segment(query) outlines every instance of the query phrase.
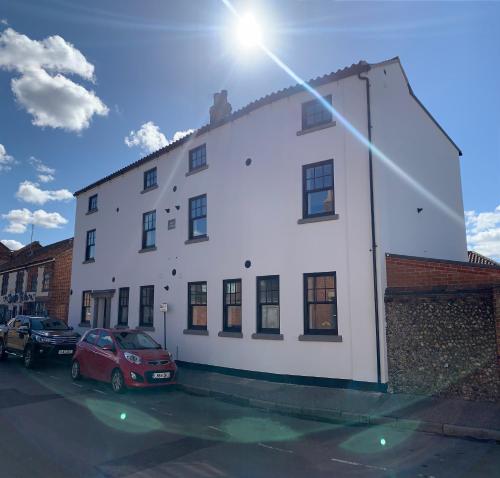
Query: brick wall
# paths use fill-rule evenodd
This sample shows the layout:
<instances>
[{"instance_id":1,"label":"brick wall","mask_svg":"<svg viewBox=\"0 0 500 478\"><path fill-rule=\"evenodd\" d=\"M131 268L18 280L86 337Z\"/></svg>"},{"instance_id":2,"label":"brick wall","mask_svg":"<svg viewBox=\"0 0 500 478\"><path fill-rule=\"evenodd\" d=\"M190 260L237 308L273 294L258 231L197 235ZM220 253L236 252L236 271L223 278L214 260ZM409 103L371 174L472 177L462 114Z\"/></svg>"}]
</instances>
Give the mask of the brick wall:
<instances>
[{"instance_id":1,"label":"brick wall","mask_svg":"<svg viewBox=\"0 0 500 478\"><path fill-rule=\"evenodd\" d=\"M52 272L51 283L49 293L48 309L49 315L67 321L69 312L69 304L71 281L72 249L69 249L59 254L52 265Z\"/></svg>"}]
</instances>

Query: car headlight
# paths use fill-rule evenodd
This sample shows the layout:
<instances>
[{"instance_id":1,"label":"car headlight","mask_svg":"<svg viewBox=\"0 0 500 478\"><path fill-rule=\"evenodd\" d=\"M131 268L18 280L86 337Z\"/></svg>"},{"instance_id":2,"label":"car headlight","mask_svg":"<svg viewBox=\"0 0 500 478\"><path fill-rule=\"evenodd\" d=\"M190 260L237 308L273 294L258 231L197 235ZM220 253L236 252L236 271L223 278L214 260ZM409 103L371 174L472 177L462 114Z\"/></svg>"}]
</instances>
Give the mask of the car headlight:
<instances>
[{"instance_id":1,"label":"car headlight","mask_svg":"<svg viewBox=\"0 0 500 478\"><path fill-rule=\"evenodd\" d=\"M35 340L40 343L50 343L50 339L51 338L38 335L34 335Z\"/></svg>"},{"instance_id":2,"label":"car headlight","mask_svg":"<svg viewBox=\"0 0 500 478\"><path fill-rule=\"evenodd\" d=\"M141 364L141 362L142 362L140 357L134 354L129 352L125 352L124 355L126 359L127 360L132 363L137 364Z\"/></svg>"}]
</instances>

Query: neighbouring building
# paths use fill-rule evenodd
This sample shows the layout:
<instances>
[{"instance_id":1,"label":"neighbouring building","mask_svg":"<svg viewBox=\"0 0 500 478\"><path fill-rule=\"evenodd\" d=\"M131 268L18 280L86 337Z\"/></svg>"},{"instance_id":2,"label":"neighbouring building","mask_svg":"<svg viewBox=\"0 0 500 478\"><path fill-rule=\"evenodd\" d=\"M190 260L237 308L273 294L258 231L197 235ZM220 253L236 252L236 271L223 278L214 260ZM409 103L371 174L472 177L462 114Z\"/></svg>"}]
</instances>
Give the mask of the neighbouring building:
<instances>
[{"instance_id":1,"label":"neighbouring building","mask_svg":"<svg viewBox=\"0 0 500 478\"><path fill-rule=\"evenodd\" d=\"M42 247L38 242L34 242L16 251L11 251L0 260L0 323L5 321L19 314L42 315L47 315L67 321L69 304L73 242L72 238Z\"/></svg>"},{"instance_id":2,"label":"neighbouring building","mask_svg":"<svg viewBox=\"0 0 500 478\"><path fill-rule=\"evenodd\" d=\"M321 102L300 84L272 93L233 113L225 91L215 95L209 123L197 131L76 192L77 203L69 321L82 331L91 326L129 327L147 330L163 344L164 325L160 304L166 302L166 345L181 362L298 377L331 379L340 385L383 389L388 380L384 296L386 285L386 253L467 261L467 254L459 159L461 152L413 93L398 58L375 64L362 62L308 82L321 96ZM365 138L371 139L376 148L368 148Z\"/></svg>"}]
</instances>

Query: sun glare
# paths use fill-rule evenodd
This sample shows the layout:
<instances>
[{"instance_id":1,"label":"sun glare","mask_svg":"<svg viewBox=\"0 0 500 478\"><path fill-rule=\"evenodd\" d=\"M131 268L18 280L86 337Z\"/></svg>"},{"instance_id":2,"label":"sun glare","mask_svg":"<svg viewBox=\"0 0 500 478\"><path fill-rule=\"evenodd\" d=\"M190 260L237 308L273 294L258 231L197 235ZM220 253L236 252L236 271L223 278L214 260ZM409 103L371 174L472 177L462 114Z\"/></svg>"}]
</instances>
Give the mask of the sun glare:
<instances>
[{"instance_id":1,"label":"sun glare","mask_svg":"<svg viewBox=\"0 0 500 478\"><path fill-rule=\"evenodd\" d=\"M260 27L255 18L250 12L246 14L241 16L238 23L236 31L236 35L239 43L241 47L248 48L252 48L257 46L262 43L262 32Z\"/></svg>"}]
</instances>

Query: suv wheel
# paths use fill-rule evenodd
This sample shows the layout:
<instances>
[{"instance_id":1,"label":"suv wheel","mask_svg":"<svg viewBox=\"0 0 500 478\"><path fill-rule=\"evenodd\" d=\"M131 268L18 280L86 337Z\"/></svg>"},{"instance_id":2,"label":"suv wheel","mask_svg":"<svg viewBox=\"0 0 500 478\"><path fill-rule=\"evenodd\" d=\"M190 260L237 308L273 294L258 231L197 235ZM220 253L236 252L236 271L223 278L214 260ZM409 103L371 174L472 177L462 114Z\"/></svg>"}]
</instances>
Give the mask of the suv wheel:
<instances>
[{"instance_id":1,"label":"suv wheel","mask_svg":"<svg viewBox=\"0 0 500 478\"><path fill-rule=\"evenodd\" d=\"M112 390L116 393L122 393L125 391L125 387L124 378L122 373L119 369L115 369L112 374L111 378L111 382Z\"/></svg>"},{"instance_id":2,"label":"suv wheel","mask_svg":"<svg viewBox=\"0 0 500 478\"><path fill-rule=\"evenodd\" d=\"M79 362L76 360L74 360L72 364L71 371L71 378L75 381L77 381L81 379L81 375Z\"/></svg>"},{"instance_id":3,"label":"suv wheel","mask_svg":"<svg viewBox=\"0 0 500 478\"><path fill-rule=\"evenodd\" d=\"M7 358L7 354L5 348L3 340L0 340L0 360L3 360Z\"/></svg>"},{"instance_id":4,"label":"suv wheel","mask_svg":"<svg viewBox=\"0 0 500 478\"><path fill-rule=\"evenodd\" d=\"M32 346L29 346L25 348L24 353L23 360L24 358L24 364L25 368L30 369L34 367L35 362L34 351Z\"/></svg>"}]
</instances>

